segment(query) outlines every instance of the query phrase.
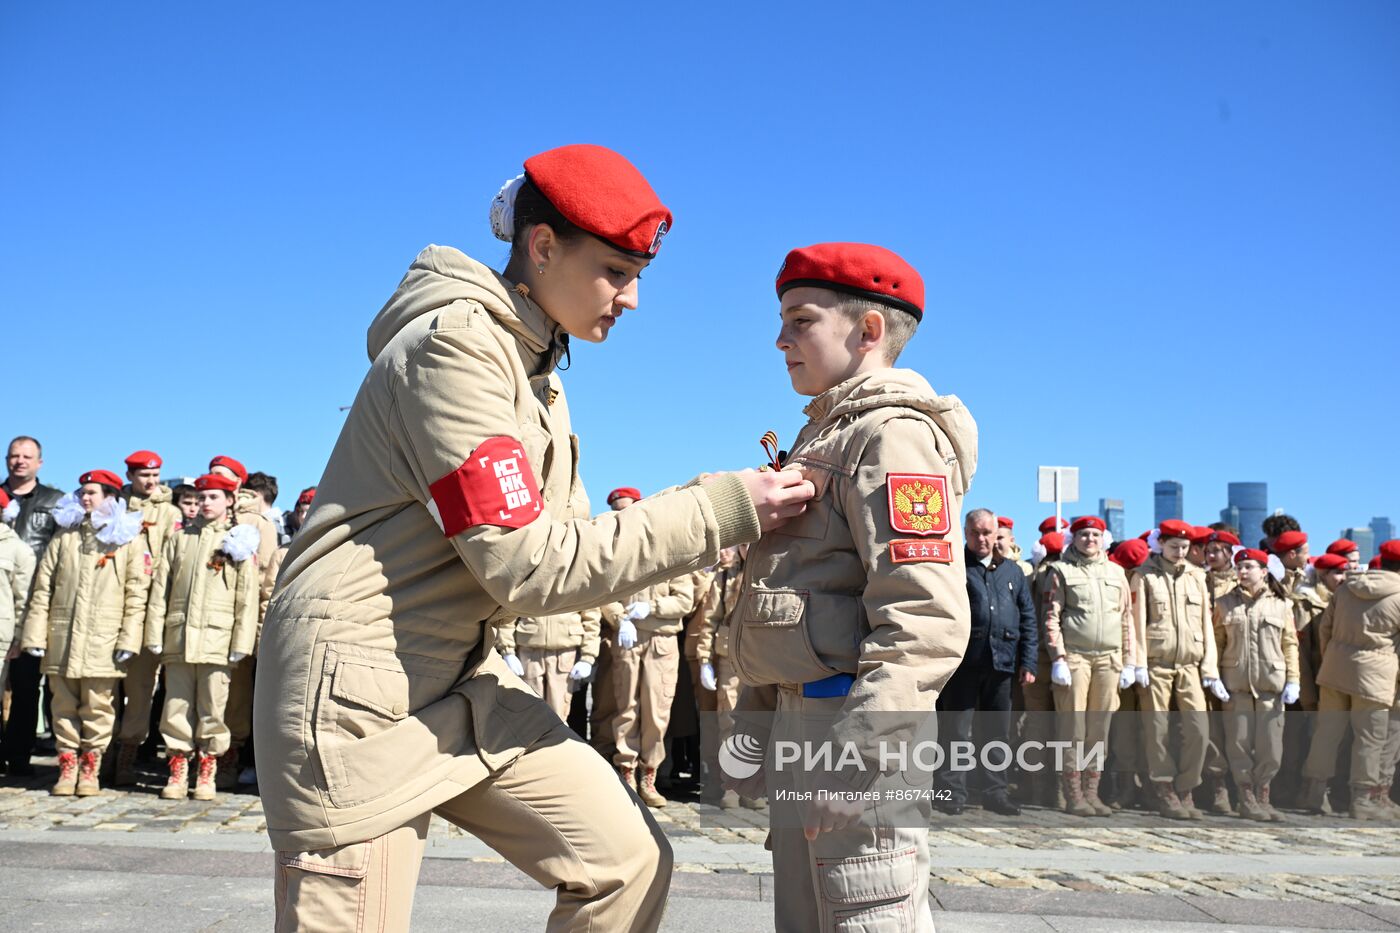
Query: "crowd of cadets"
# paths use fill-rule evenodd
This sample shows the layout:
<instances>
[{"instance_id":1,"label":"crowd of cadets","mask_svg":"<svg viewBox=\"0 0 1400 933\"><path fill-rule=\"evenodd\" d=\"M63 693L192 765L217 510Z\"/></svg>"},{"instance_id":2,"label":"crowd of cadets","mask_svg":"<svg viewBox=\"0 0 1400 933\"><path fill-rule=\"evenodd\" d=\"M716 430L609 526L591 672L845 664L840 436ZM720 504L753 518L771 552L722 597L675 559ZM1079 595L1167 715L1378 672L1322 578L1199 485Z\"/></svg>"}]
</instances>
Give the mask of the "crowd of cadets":
<instances>
[{"instance_id":1,"label":"crowd of cadets","mask_svg":"<svg viewBox=\"0 0 1400 933\"><path fill-rule=\"evenodd\" d=\"M256 781L250 748L254 660L264 612L288 541L308 511L315 489L303 490L294 509L284 515L272 508L278 494L276 477L247 471L237 459L217 455L192 485L165 486L160 480L162 458L153 451L139 450L125 459L125 478L102 468L82 473L70 494L38 482L43 448L27 435L11 442L6 459L10 474L0 492L0 645L7 645L4 682L8 693L0 762L11 776L32 776L39 708L45 702L58 762L54 796L91 796L104 784L133 785L139 755L154 757L153 726L165 745L168 779L160 795L170 800L187 797L193 775L195 799L213 799L216 790Z\"/></svg>"},{"instance_id":2,"label":"crowd of cadets","mask_svg":"<svg viewBox=\"0 0 1400 933\"><path fill-rule=\"evenodd\" d=\"M1280 805L1320 813L1346 807L1357 820L1400 820L1392 791L1400 744L1400 542L1386 542L1369 568L1361 568L1356 543L1338 539L1315 558L1295 519L1274 515L1258 548L1246 548L1228 524L1200 527L1172 520L1136 539L1111 543L1101 519L1044 520L1030 561L1024 560L1010 518L998 518L997 559L1017 562L1031 582L1040 628L1037 676L1014 689L1020 740L1072 742L1067 767L1019 774L1021 800L1090 817L1138 806L1177 820L1200 819L1203 810L1261 821L1281 821ZM0 644L6 644L7 717L0 761L12 775L29 775L42 675L59 765L54 795L95 795L103 782L132 784L139 753L154 755L153 724L167 751L165 798L198 798L257 780L249 750L253 670L261 621L287 544L309 509L316 489L303 490L293 511L276 511L277 480L219 455L193 485L163 486L158 454L139 450L126 459L126 481L106 469L86 472L67 496L38 482L39 442L23 436L10 444L10 478L0 490ZM512 621L496 626L496 646L508 665L600 752L649 806L662 807L667 786L733 807L763 808L764 801L721 789L716 756L731 728L741 683L728 651L748 547L726 548L716 566L658 584L594 610ZM1102 743L1108 772L1074 769L1081 749ZM621 511L642 498L639 490L624 486L609 493L608 506Z\"/></svg>"}]
</instances>

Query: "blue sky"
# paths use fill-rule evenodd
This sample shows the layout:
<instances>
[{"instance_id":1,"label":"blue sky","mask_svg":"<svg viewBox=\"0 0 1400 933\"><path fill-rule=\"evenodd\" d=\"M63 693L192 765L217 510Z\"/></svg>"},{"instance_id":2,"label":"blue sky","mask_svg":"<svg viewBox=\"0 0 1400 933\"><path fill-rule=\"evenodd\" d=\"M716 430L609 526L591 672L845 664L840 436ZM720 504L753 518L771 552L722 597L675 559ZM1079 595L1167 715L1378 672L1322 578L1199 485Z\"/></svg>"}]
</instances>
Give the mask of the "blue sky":
<instances>
[{"instance_id":1,"label":"blue sky","mask_svg":"<svg viewBox=\"0 0 1400 933\"><path fill-rule=\"evenodd\" d=\"M566 381L594 505L616 484L654 490L707 470L760 464L759 436L770 427L789 441L803 421L777 351L773 276L789 247L833 239L874 241L904 254L926 277L929 313L902 361L966 402L981 425L981 468L968 501L1033 524L1048 511L1034 500L1036 464L1079 464L1086 511L1102 496L1126 499L1130 531L1150 524L1153 480L1182 480L1188 520L1213 521L1230 480L1268 480L1272 499L1324 540L1379 513L1400 520L1399 440L1391 397L1400 338L1400 3L1134 3L617 5L531 4L528 21L475 4L4 4L0 26L0 292L7 394L0 434L34 433L46 442L46 479L62 485L141 446L159 449L173 471L196 472L218 451L280 476L284 504L318 477L366 366L364 331L416 252L428 242L451 244L499 268L506 253L486 224L488 200L529 154L568 142L606 143L639 165L677 216L674 231L641 285L641 304L601 347L577 346Z\"/></svg>"}]
</instances>

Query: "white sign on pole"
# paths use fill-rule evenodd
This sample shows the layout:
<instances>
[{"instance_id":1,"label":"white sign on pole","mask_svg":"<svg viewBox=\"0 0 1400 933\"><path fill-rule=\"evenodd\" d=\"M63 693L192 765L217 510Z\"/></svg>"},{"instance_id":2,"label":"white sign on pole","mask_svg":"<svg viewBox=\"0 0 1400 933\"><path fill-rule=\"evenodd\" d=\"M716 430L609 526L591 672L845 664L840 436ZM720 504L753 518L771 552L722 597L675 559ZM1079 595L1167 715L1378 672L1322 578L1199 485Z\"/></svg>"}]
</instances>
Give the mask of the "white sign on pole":
<instances>
[{"instance_id":1,"label":"white sign on pole","mask_svg":"<svg viewBox=\"0 0 1400 933\"><path fill-rule=\"evenodd\" d=\"M1038 490L1040 502L1053 502L1057 500L1064 502L1077 502L1079 498L1079 467L1041 466L1038 469Z\"/></svg>"}]
</instances>

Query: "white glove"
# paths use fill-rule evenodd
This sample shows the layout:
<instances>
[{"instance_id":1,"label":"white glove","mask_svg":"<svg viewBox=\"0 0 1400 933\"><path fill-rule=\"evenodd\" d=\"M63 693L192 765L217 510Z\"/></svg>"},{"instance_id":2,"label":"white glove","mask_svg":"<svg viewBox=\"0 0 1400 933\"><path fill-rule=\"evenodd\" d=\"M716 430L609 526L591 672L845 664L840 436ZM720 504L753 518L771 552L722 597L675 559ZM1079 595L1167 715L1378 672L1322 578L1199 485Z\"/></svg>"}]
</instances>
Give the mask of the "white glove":
<instances>
[{"instance_id":1,"label":"white glove","mask_svg":"<svg viewBox=\"0 0 1400 933\"><path fill-rule=\"evenodd\" d=\"M146 646L146 650L150 653L156 655L160 655L163 650L163 646L159 644L150 644Z\"/></svg>"},{"instance_id":2,"label":"white glove","mask_svg":"<svg viewBox=\"0 0 1400 933\"><path fill-rule=\"evenodd\" d=\"M700 668L700 681L703 688L709 691L715 691L717 688L717 681L714 668L712 664L708 662L703 662Z\"/></svg>"},{"instance_id":3,"label":"white glove","mask_svg":"<svg viewBox=\"0 0 1400 933\"><path fill-rule=\"evenodd\" d=\"M1121 690L1127 689L1132 686L1135 680L1135 669L1132 667L1124 667L1120 673L1119 688Z\"/></svg>"},{"instance_id":4,"label":"white glove","mask_svg":"<svg viewBox=\"0 0 1400 933\"><path fill-rule=\"evenodd\" d=\"M627 618L625 617L619 621L616 642L619 648L630 649L636 644L637 636L637 631L635 625Z\"/></svg>"},{"instance_id":5,"label":"white glove","mask_svg":"<svg viewBox=\"0 0 1400 933\"><path fill-rule=\"evenodd\" d=\"M133 651L118 650L113 653L114 662L119 665L127 663L133 656Z\"/></svg>"},{"instance_id":6,"label":"white glove","mask_svg":"<svg viewBox=\"0 0 1400 933\"><path fill-rule=\"evenodd\" d=\"M524 677L524 669L522 664L516 655L512 653L504 655L504 660L508 668L519 677Z\"/></svg>"},{"instance_id":7,"label":"white glove","mask_svg":"<svg viewBox=\"0 0 1400 933\"><path fill-rule=\"evenodd\" d=\"M45 649L43 648L32 647L24 649L28 655L37 658L42 658L45 654Z\"/></svg>"},{"instance_id":8,"label":"white glove","mask_svg":"<svg viewBox=\"0 0 1400 933\"><path fill-rule=\"evenodd\" d=\"M585 660L578 660L571 670L569 677L576 681L584 681L590 676L593 670L593 664Z\"/></svg>"},{"instance_id":9,"label":"white glove","mask_svg":"<svg viewBox=\"0 0 1400 933\"><path fill-rule=\"evenodd\" d=\"M1071 673L1066 661L1062 659L1054 660L1052 665L1051 678L1053 684L1060 686L1071 686Z\"/></svg>"},{"instance_id":10,"label":"white glove","mask_svg":"<svg viewBox=\"0 0 1400 933\"><path fill-rule=\"evenodd\" d=\"M651 613L651 605L647 602L640 601L629 604L626 608L626 614L628 618L634 621L643 620L649 617Z\"/></svg>"},{"instance_id":11,"label":"white glove","mask_svg":"<svg viewBox=\"0 0 1400 933\"><path fill-rule=\"evenodd\" d=\"M1148 687L1150 682L1147 667L1138 667L1134 669L1135 671L1135 679L1137 686L1144 688Z\"/></svg>"},{"instance_id":12,"label":"white glove","mask_svg":"<svg viewBox=\"0 0 1400 933\"><path fill-rule=\"evenodd\" d=\"M1292 705L1298 701L1300 694L1300 685L1297 683L1286 683L1282 695L1282 700L1285 705Z\"/></svg>"},{"instance_id":13,"label":"white glove","mask_svg":"<svg viewBox=\"0 0 1400 933\"><path fill-rule=\"evenodd\" d=\"M1202 682L1203 686L1211 691L1211 692L1221 703L1229 701L1230 695L1222 681L1216 678L1204 678Z\"/></svg>"},{"instance_id":14,"label":"white glove","mask_svg":"<svg viewBox=\"0 0 1400 933\"><path fill-rule=\"evenodd\" d=\"M237 664L247 657L247 654L240 652L232 652L229 656L229 660L230 664Z\"/></svg>"}]
</instances>

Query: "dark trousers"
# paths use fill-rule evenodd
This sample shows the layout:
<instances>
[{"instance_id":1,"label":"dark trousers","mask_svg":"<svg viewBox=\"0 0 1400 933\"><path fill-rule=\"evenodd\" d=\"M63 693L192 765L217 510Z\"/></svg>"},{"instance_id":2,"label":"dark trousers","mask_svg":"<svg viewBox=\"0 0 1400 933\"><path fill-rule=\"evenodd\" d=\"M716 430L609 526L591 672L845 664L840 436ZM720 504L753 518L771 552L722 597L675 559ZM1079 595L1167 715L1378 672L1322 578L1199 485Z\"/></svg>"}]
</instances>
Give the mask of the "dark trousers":
<instances>
[{"instance_id":1,"label":"dark trousers","mask_svg":"<svg viewBox=\"0 0 1400 933\"><path fill-rule=\"evenodd\" d=\"M1009 742L1013 674L993 670L988 652L977 662L963 664L948 682L937 703L939 741L946 753L951 753L951 742L975 741L979 763L982 746L992 741ZM954 803L965 803L967 799L967 779L970 771L952 769L946 764L937 777L937 786L948 791ZM979 764L983 799L1007 794L1008 770L984 770ZM1001 765L1002 754L994 754L991 760L994 765Z\"/></svg>"},{"instance_id":2,"label":"dark trousers","mask_svg":"<svg viewBox=\"0 0 1400 933\"><path fill-rule=\"evenodd\" d=\"M34 750L40 704L41 660L22 651L9 665L9 682L12 696L9 716L0 745L0 756L12 767L27 767Z\"/></svg>"}]
</instances>

